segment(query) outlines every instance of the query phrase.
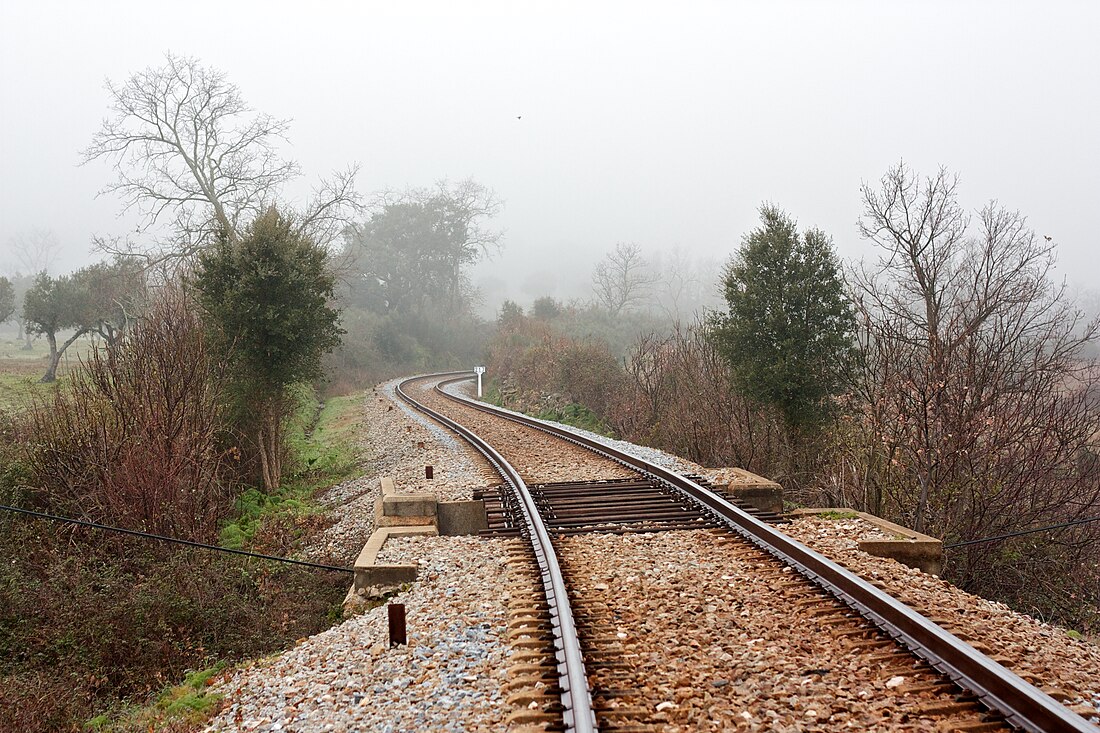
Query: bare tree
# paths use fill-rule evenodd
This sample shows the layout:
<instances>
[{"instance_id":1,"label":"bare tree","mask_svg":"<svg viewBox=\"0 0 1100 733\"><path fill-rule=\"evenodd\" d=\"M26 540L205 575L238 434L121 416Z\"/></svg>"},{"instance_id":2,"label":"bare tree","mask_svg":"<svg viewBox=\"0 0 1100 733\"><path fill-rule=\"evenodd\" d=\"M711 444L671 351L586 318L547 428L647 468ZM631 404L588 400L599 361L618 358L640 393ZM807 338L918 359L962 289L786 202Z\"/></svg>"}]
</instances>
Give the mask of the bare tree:
<instances>
[{"instance_id":1,"label":"bare tree","mask_svg":"<svg viewBox=\"0 0 1100 733\"><path fill-rule=\"evenodd\" d=\"M636 243L619 243L597 265L593 274L593 289L597 303L607 309L612 316L618 316L621 312L632 310L645 301L657 280L642 254L640 248Z\"/></svg>"},{"instance_id":2,"label":"bare tree","mask_svg":"<svg viewBox=\"0 0 1100 733\"><path fill-rule=\"evenodd\" d=\"M161 251L149 256L153 260L190 255L202 249L218 234L237 242L245 225L278 200L286 183L300 176L298 164L280 157L276 146L285 139L291 121L256 112L245 102L238 87L227 80L224 73L202 65L196 58L167 55L165 65L139 71L120 85L107 81L111 113L82 156L85 163L104 158L112 163L118 178L100 192L120 195L125 211L136 210L141 216L140 233L169 218L173 237ZM354 166L320 181L309 203L294 215L300 230L319 243L328 244L349 221L349 212L358 209L359 199L352 184L358 168ZM134 248L127 240L99 239L98 246L113 253Z\"/></svg>"},{"instance_id":3,"label":"bare tree","mask_svg":"<svg viewBox=\"0 0 1100 733\"><path fill-rule=\"evenodd\" d=\"M707 305L717 304L711 296L719 292L717 275L722 269L713 263L708 269L704 263L697 262L686 252L678 246L669 251L658 253L652 264L655 280L655 295L658 306L670 321L678 323L701 312Z\"/></svg>"},{"instance_id":4,"label":"bare tree","mask_svg":"<svg viewBox=\"0 0 1100 733\"><path fill-rule=\"evenodd\" d=\"M14 254L14 261L7 263L7 268L12 274L32 277L42 272L49 272L58 259L60 244L55 234L51 230L33 229L13 235L8 239L8 251Z\"/></svg>"},{"instance_id":5,"label":"bare tree","mask_svg":"<svg viewBox=\"0 0 1100 733\"><path fill-rule=\"evenodd\" d=\"M882 252L877 267L863 267L852 275L861 324L862 360L854 383L862 429L862 458L856 460L870 509L885 509L918 529L952 540L972 539L1077 518L1093 512L1100 498L1100 480L1095 441L1100 432L1100 409L1092 395L1100 385L1100 370L1082 351L1100 335L1100 320L1086 320L1053 277L1054 242L1034 235L1023 216L991 202L977 213L975 226L956 198L957 178L943 170L924 180L902 164L888 171L878 186L864 185L862 231ZM1006 567L991 568L997 557L980 548L974 553L953 556L953 575L960 583L981 591L1006 582ZM1055 541L1081 549L1087 531L1063 531ZM1023 593L1038 580L1015 578L1014 592Z\"/></svg>"},{"instance_id":6,"label":"bare tree","mask_svg":"<svg viewBox=\"0 0 1100 733\"><path fill-rule=\"evenodd\" d=\"M772 411L746 400L737 387L729 362L719 353L709 323L698 321L686 326L675 324L669 335L650 334L639 336L624 361L626 378L622 393L610 417L618 435L681 455L708 466L736 466L787 481L786 457L790 452L780 420ZM785 483L787 490L795 488Z\"/></svg>"}]
</instances>

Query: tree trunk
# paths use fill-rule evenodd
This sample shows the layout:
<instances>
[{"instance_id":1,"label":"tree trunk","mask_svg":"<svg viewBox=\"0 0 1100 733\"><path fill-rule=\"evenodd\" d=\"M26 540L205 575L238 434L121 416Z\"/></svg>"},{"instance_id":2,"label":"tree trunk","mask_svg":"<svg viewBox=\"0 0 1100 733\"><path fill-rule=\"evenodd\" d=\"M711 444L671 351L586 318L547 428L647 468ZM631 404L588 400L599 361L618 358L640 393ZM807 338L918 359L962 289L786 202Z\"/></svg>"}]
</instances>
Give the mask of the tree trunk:
<instances>
[{"instance_id":1,"label":"tree trunk","mask_svg":"<svg viewBox=\"0 0 1100 733\"><path fill-rule=\"evenodd\" d=\"M19 338L24 339L24 345L20 348L25 351L29 351L33 349L33 335L25 326L25 321L21 318L19 321Z\"/></svg>"},{"instance_id":2,"label":"tree trunk","mask_svg":"<svg viewBox=\"0 0 1100 733\"><path fill-rule=\"evenodd\" d=\"M56 380L56 374L60 359L63 354L78 338L87 332L83 329L78 329L73 335L62 344L59 349L57 343L56 334L51 332L46 333L50 348L49 363L46 373L40 381L43 383L49 383Z\"/></svg>"},{"instance_id":3,"label":"tree trunk","mask_svg":"<svg viewBox=\"0 0 1100 733\"><path fill-rule=\"evenodd\" d=\"M260 427L257 442L260 454L262 478L264 485L265 492L272 493L279 488L281 481L281 470L282 436L280 411L276 405L268 405Z\"/></svg>"},{"instance_id":4,"label":"tree trunk","mask_svg":"<svg viewBox=\"0 0 1100 733\"><path fill-rule=\"evenodd\" d=\"M46 334L50 349L48 368L45 374L41 379L41 382L48 383L55 381L56 377L56 373L61 353L57 347L56 335L51 332Z\"/></svg>"}]
</instances>

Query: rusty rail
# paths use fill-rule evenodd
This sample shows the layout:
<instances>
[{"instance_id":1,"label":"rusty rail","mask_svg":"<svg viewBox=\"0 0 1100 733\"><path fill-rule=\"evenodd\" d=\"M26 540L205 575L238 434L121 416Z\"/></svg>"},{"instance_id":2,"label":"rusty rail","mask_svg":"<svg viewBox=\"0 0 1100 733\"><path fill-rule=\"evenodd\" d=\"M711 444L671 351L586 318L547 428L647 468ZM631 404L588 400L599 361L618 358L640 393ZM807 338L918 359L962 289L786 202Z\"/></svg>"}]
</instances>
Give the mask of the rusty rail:
<instances>
[{"instance_id":1,"label":"rusty rail","mask_svg":"<svg viewBox=\"0 0 1100 733\"><path fill-rule=\"evenodd\" d=\"M454 401L541 431L588 449L674 487L718 518L729 528L791 567L865 617L892 638L977 697L988 708L1002 715L1008 723L1031 733L1064 732L1097 733L1099 729L1048 695L911 608L810 548L741 510L727 500L690 479L624 451L618 450L593 439L543 422L445 391L443 386L472 378L467 376L439 383L435 391Z\"/></svg>"},{"instance_id":2,"label":"rusty rail","mask_svg":"<svg viewBox=\"0 0 1100 733\"><path fill-rule=\"evenodd\" d=\"M400 382L395 392L411 406L436 420L461 436L483 455L515 493L527 527L527 535L539 566L545 594L549 609L558 665L559 685L562 691L563 718L566 730L578 733L589 733L597 730L583 657L562 572L548 532L527 487L517 471L491 446L467 428L415 400L404 391L405 386L424 377L417 377ZM428 376L446 377L456 373Z\"/></svg>"}]
</instances>

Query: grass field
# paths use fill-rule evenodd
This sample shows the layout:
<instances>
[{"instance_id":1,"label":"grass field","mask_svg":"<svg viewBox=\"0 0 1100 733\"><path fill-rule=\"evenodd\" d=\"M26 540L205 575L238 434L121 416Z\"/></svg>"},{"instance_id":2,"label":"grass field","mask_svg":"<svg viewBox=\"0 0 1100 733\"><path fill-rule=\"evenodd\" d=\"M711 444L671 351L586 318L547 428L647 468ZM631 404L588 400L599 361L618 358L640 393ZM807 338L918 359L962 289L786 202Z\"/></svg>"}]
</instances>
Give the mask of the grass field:
<instances>
[{"instance_id":1,"label":"grass field","mask_svg":"<svg viewBox=\"0 0 1100 733\"><path fill-rule=\"evenodd\" d=\"M54 385L43 384L39 381L46 370L48 362L48 344L41 338L33 342L31 350L23 350L24 341L16 339L15 332L2 332L0 336L0 411L19 411L31 396L38 394L47 394L57 386L63 384L66 372L77 364L80 356L91 348L91 342L86 339L77 340L63 355L58 370L58 380Z\"/></svg>"}]
</instances>

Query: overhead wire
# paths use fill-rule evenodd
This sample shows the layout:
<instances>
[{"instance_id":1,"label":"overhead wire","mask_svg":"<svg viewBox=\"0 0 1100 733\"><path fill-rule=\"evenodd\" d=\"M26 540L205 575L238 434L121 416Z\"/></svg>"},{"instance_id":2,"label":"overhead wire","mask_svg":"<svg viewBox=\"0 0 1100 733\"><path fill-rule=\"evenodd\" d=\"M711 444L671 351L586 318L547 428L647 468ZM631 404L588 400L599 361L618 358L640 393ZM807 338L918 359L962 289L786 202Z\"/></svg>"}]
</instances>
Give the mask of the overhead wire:
<instances>
[{"instance_id":1,"label":"overhead wire","mask_svg":"<svg viewBox=\"0 0 1100 733\"><path fill-rule=\"evenodd\" d=\"M1100 521L1100 516L1095 516L1042 527L1019 531L1005 534L944 545L944 549L949 549L966 546L991 542L1020 536L1063 528L1098 521Z\"/></svg>"},{"instance_id":2,"label":"overhead wire","mask_svg":"<svg viewBox=\"0 0 1100 733\"><path fill-rule=\"evenodd\" d=\"M350 573L355 573L354 568L344 567L293 559L229 548L172 537L133 530L30 510L6 505L0 505L0 510L26 515L31 517L80 526L153 540L182 545L188 547L270 561L309 567L317 569Z\"/></svg>"}]
</instances>

